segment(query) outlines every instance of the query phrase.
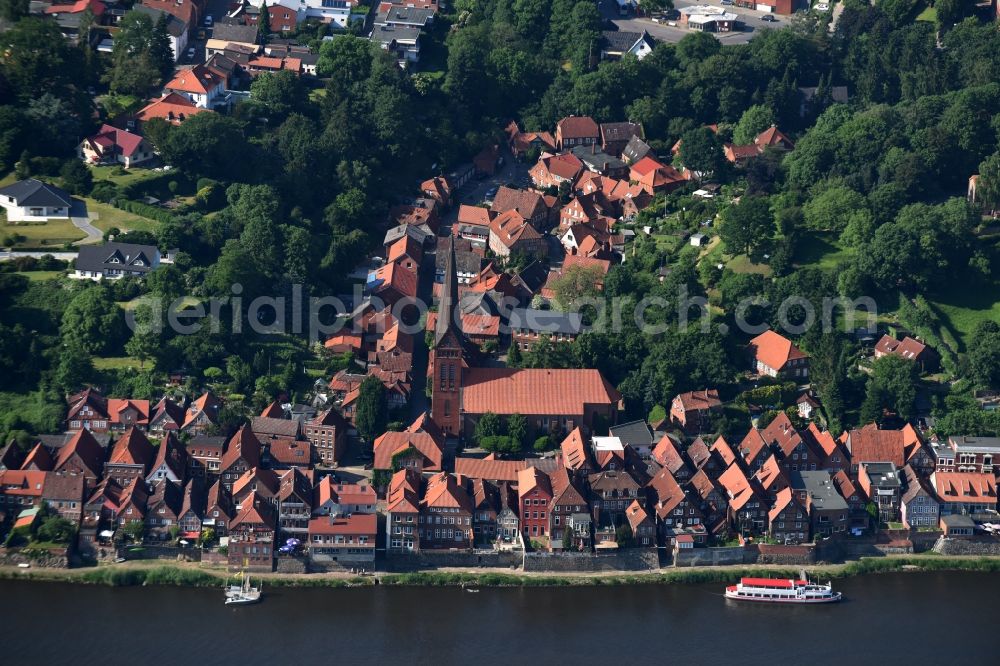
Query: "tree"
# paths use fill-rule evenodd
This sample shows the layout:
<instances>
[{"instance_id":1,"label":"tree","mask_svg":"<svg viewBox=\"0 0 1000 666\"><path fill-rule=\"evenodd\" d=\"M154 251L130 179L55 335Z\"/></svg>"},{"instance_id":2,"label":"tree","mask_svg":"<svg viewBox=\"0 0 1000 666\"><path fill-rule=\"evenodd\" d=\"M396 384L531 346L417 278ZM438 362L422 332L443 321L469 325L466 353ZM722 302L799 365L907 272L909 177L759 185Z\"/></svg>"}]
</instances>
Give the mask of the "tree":
<instances>
[{"instance_id":1,"label":"tree","mask_svg":"<svg viewBox=\"0 0 1000 666\"><path fill-rule=\"evenodd\" d=\"M753 143L758 134L775 124L775 118L770 108L766 106L757 104L749 107L743 114L733 130L733 143L737 145L748 145Z\"/></svg>"},{"instance_id":2,"label":"tree","mask_svg":"<svg viewBox=\"0 0 1000 666\"><path fill-rule=\"evenodd\" d=\"M256 77L251 84L251 100L257 106L261 107L275 125L280 124L283 119L293 112L300 112L308 108L308 94L300 76L296 73L289 70L282 70L277 72L265 72Z\"/></svg>"},{"instance_id":3,"label":"tree","mask_svg":"<svg viewBox=\"0 0 1000 666\"><path fill-rule=\"evenodd\" d=\"M567 526L563 531L562 540L562 546L565 553L572 550L574 541L573 536L573 532L571 527Z\"/></svg>"},{"instance_id":4,"label":"tree","mask_svg":"<svg viewBox=\"0 0 1000 666\"><path fill-rule=\"evenodd\" d=\"M112 91L116 93L143 96L173 70L173 58L166 26L166 16L162 16L156 24L150 16L135 9L126 13L119 22L112 53L112 66L107 78Z\"/></svg>"},{"instance_id":5,"label":"tree","mask_svg":"<svg viewBox=\"0 0 1000 666\"><path fill-rule=\"evenodd\" d=\"M844 186L832 186L814 197L803 206L802 211L805 223L812 229L819 230L831 230L837 232L842 232L857 213L868 210L867 202L864 196Z\"/></svg>"},{"instance_id":6,"label":"tree","mask_svg":"<svg viewBox=\"0 0 1000 666\"><path fill-rule=\"evenodd\" d=\"M914 416L918 380L919 381L917 366L912 360L893 355L886 355L874 361L872 371L868 381L866 395L861 407L861 419L865 422L881 422L884 409L894 413L904 420L908 420Z\"/></svg>"},{"instance_id":7,"label":"tree","mask_svg":"<svg viewBox=\"0 0 1000 666\"><path fill-rule=\"evenodd\" d=\"M233 117L215 113L199 113L189 117L179 126L171 128L165 135L158 147L167 162L190 175L223 176L236 181L242 172L253 167L247 163L248 146L244 138L242 124Z\"/></svg>"},{"instance_id":8,"label":"tree","mask_svg":"<svg viewBox=\"0 0 1000 666\"><path fill-rule=\"evenodd\" d=\"M523 361L521 350L518 342L512 341L508 350L506 363L508 367L515 368L520 367Z\"/></svg>"},{"instance_id":9,"label":"tree","mask_svg":"<svg viewBox=\"0 0 1000 666\"><path fill-rule=\"evenodd\" d=\"M523 446L527 440L528 428L527 419L522 415L518 413L513 413L507 417L507 435L519 445Z\"/></svg>"},{"instance_id":10,"label":"tree","mask_svg":"<svg viewBox=\"0 0 1000 666\"><path fill-rule=\"evenodd\" d=\"M543 435L535 439L533 447L537 453L543 453L553 448L554 442L551 436L547 435Z\"/></svg>"},{"instance_id":11,"label":"tree","mask_svg":"<svg viewBox=\"0 0 1000 666\"><path fill-rule=\"evenodd\" d=\"M723 220L719 233L728 250L733 254L744 253L753 261L759 260L762 249L773 239L775 228L774 218L769 205L769 199L765 196L755 196L753 197L744 197L739 204L727 208L723 215Z\"/></svg>"},{"instance_id":12,"label":"tree","mask_svg":"<svg viewBox=\"0 0 1000 666\"><path fill-rule=\"evenodd\" d=\"M73 539L76 533L76 528L72 522L57 515L46 516L38 527L36 534L37 540L59 544L67 544Z\"/></svg>"},{"instance_id":13,"label":"tree","mask_svg":"<svg viewBox=\"0 0 1000 666\"><path fill-rule=\"evenodd\" d=\"M682 136L679 156L682 164L688 169L703 174L710 174L720 169L723 163L723 157L721 144L715 132L705 126L686 131Z\"/></svg>"},{"instance_id":14,"label":"tree","mask_svg":"<svg viewBox=\"0 0 1000 666\"><path fill-rule=\"evenodd\" d=\"M216 538L216 531L212 528L205 528L201 530L199 540L200 538L200 543L203 547L214 542Z\"/></svg>"},{"instance_id":15,"label":"tree","mask_svg":"<svg viewBox=\"0 0 1000 666\"><path fill-rule=\"evenodd\" d=\"M482 438L478 443L481 448L488 452L501 455L512 455L519 454L522 449L520 444L512 437L505 435L499 435L497 436L491 436Z\"/></svg>"},{"instance_id":16,"label":"tree","mask_svg":"<svg viewBox=\"0 0 1000 666\"><path fill-rule=\"evenodd\" d=\"M978 386L985 388L1000 388L1000 324L993 321L983 321L978 324L967 349L966 360L967 375Z\"/></svg>"},{"instance_id":17,"label":"tree","mask_svg":"<svg viewBox=\"0 0 1000 666\"><path fill-rule=\"evenodd\" d=\"M375 438L384 432L387 419L384 402L385 386L379 379L373 376L367 376L360 386L355 419L355 423L359 434L365 442L370 443L374 442Z\"/></svg>"},{"instance_id":18,"label":"tree","mask_svg":"<svg viewBox=\"0 0 1000 666\"><path fill-rule=\"evenodd\" d=\"M82 387L86 381L90 380L95 375L95 369L89 352L79 343L71 343L60 351L58 364L56 369L55 380L56 384L68 394Z\"/></svg>"},{"instance_id":19,"label":"tree","mask_svg":"<svg viewBox=\"0 0 1000 666\"><path fill-rule=\"evenodd\" d=\"M14 24L21 18L28 15L29 5L29 0L2 0L0 3L0 17L9 23Z\"/></svg>"},{"instance_id":20,"label":"tree","mask_svg":"<svg viewBox=\"0 0 1000 666\"><path fill-rule=\"evenodd\" d=\"M269 38L271 33L270 18L266 1L265 1L260 5L258 16L259 16L258 25L259 34L263 43L266 44Z\"/></svg>"},{"instance_id":21,"label":"tree","mask_svg":"<svg viewBox=\"0 0 1000 666\"><path fill-rule=\"evenodd\" d=\"M616 528L616 541L619 548L626 548L634 545L634 535L631 526L628 522L624 522Z\"/></svg>"},{"instance_id":22,"label":"tree","mask_svg":"<svg viewBox=\"0 0 1000 666\"><path fill-rule=\"evenodd\" d=\"M133 543L141 543L143 539L145 531L145 526L142 520L132 520L124 524L121 529L126 537Z\"/></svg>"},{"instance_id":23,"label":"tree","mask_svg":"<svg viewBox=\"0 0 1000 666\"><path fill-rule=\"evenodd\" d=\"M73 194L82 195L86 195L90 193L93 185L93 178L92 173L88 167L80 160L75 158L66 161L60 170L60 176L63 187Z\"/></svg>"},{"instance_id":24,"label":"tree","mask_svg":"<svg viewBox=\"0 0 1000 666\"><path fill-rule=\"evenodd\" d=\"M1000 209L1000 151L985 159L979 166L979 176L976 186L976 202L984 209L990 211Z\"/></svg>"},{"instance_id":25,"label":"tree","mask_svg":"<svg viewBox=\"0 0 1000 666\"><path fill-rule=\"evenodd\" d=\"M63 314L61 328L63 339L68 343L79 344L82 348L91 353L97 354L118 349L124 335L125 327L123 311L115 302L109 289L103 285L94 285L87 287L73 298Z\"/></svg>"},{"instance_id":26,"label":"tree","mask_svg":"<svg viewBox=\"0 0 1000 666\"><path fill-rule=\"evenodd\" d=\"M502 431L502 424L499 417L494 412L485 412L479 419L476 424L474 432L474 438L477 442L481 442L484 438L499 436Z\"/></svg>"},{"instance_id":27,"label":"tree","mask_svg":"<svg viewBox=\"0 0 1000 666\"><path fill-rule=\"evenodd\" d=\"M552 287L560 308L565 311L571 310L584 298L590 299L597 298L600 294L598 286L603 280L604 273L599 266L588 266L577 264L565 269L560 276L552 280Z\"/></svg>"}]
</instances>

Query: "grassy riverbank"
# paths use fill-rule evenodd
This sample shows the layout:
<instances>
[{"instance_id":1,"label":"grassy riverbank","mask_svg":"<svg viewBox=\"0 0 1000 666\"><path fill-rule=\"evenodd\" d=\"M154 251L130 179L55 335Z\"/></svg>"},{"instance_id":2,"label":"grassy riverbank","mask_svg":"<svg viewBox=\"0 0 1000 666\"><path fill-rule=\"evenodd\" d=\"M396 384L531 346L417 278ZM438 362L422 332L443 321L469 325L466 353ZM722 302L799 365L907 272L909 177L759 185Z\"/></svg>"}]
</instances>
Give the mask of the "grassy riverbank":
<instances>
[{"instance_id":1,"label":"grassy riverbank","mask_svg":"<svg viewBox=\"0 0 1000 666\"><path fill-rule=\"evenodd\" d=\"M486 571L436 571L380 574L377 583L389 586L416 586L439 587L446 586L503 587L592 586L728 583L742 577L797 577L801 567L784 566L723 566L719 567L701 567L644 572L587 574L583 573L517 574ZM84 569L34 569L0 568L0 580L31 580L49 582L66 582L117 587L150 585L212 588L222 586L229 576L221 571L179 566L137 562L130 566L106 566ZM807 573L818 581L862 575L908 571L955 571L1000 572L1000 557L947 557L925 554L921 555L863 559L843 564L806 567ZM375 578L315 574L301 575L266 574L261 576L268 587L339 588L372 586L376 584Z\"/></svg>"}]
</instances>

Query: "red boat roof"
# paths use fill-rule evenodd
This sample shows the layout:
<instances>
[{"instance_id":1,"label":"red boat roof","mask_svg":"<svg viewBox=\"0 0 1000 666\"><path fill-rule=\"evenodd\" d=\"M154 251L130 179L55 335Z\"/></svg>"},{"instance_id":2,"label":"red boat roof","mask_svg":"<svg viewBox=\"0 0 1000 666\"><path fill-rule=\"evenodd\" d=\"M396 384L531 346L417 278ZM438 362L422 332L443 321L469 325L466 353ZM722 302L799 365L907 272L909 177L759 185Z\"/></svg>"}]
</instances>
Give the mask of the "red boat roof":
<instances>
[{"instance_id":1,"label":"red boat roof","mask_svg":"<svg viewBox=\"0 0 1000 666\"><path fill-rule=\"evenodd\" d=\"M808 581L794 581L790 579L749 578L741 578L741 584L745 586L780 588L791 588L797 585L805 585Z\"/></svg>"}]
</instances>

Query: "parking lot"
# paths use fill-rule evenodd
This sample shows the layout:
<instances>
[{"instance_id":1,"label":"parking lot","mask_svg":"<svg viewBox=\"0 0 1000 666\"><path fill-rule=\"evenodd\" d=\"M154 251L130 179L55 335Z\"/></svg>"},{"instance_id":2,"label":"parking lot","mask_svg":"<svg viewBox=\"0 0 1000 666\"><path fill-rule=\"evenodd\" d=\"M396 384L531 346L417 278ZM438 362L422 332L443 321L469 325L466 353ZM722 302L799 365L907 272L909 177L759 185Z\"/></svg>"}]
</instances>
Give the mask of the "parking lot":
<instances>
[{"instance_id":1,"label":"parking lot","mask_svg":"<svg viewBox=\"0 0 1000 666\"><path fill-rule=\"evenodd\" d=\"M678 10L691 6L706 5L715 6L738 15L744 26L744 30L725 33L710 33L724 44L740 44L749 42L760 29L767 28L778 29L787 25L790 17L771 14L767 12L720 4L717 0L713 2L699 2L695 0L675 0L674 7ZM623 18L619 16L618 6L615 0L598 0L602 17L613 22L622 31L640 32L644 30L657 40L674 44L693 31L678 26L669 26L666 21L656 21L643 17L633 17ZM773 16L775 22L767 22L760 20L764 15Z\"/></svg>"}]
</instances>

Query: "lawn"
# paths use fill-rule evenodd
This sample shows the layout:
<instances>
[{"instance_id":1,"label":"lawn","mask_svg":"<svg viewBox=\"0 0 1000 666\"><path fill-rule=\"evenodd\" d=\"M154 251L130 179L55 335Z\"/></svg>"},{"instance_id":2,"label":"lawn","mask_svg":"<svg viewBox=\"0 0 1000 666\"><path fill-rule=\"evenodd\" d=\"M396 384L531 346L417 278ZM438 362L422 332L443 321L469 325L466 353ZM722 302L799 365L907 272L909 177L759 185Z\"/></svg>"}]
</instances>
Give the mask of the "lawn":
<instances>
[{"instance_id":1,"label":"lawn","mask_svg":"<svg viewBox=\"0 0 1000 666\"><path fill-rule=\"evenodd\" d=\"M119 209L107 204L86 198L88 213L96 213L98 218L92 221L95 227L105 232L114 227L124 231L148 231L155 232L158 222Z\"/></svg>"},{"instance_id":2,"label":"lawn","mask_svg":"<svg viewBox=\"0 0 1000 666\"><path fill-rule=\"evenodd\" d=\"M140 181L162 175L161 172L153 171L149 169L139 168L126 169L124 174L119 174L120 166L114 165L107 165L103 166L90 166L94 182L105 180L109 181L120 187Z\"/></svg>"},{"instance_id":3,"label":"lawn","mask_svg":"<svg viewBox=\"0 0 1000 666\"><path fill-rule=\"evenodd\" d=\"M770 277L772 273L772 269L767 264L761 263L758 264L752 263L746 255L738 255L728 262L727 268L735 273L750 274L759 274L765 277Z\"/></svg>"},{"instance_id":4,"label":"lawn","mask_svg":"<svg viewBox=\"0 0 1000 666\"><path fill-rule=\"evenodd\" d=\"M117 370L133 368L138 370L140 366L139 360L131 357L92 357L93 366L98 370Z\"/></svg>"},{"instance_id":5,"label":"lawn","mask_svg":"<svg viewBox=\"0 0 1000 666\"><path fill-rule=\"evenodd\" d=\"M853 255L853 250L844 246L835 234L826 232L813 232L803 236L796 248L796 265L802 268L810 267L826 270L835 270L839 264L848 260Z\"/></svg>"},{"instance_id":6,"label":"lawn","mask_svg":"<svg viewBox=\"0 0 1000 666\"><path fill-rule=\"evenodd\" d=\"M966 289L956 289L945 293L928 296L928 300L942 315L943 323L953 331L963 345L963 349L956 351L965 351L976 327L981 321L990 320L1000 323L1000 280L988 288Z\"/></svg>"},{"instance_id":7,"label":"lawn","mask_svg":"<svg viewBox=\"0 0 1000 666\"><path fill-rule=\"evenodd\" d=\"M82 239L87 235L75 227L69 219L53 220L43 223L29 223L11 224L4 221L2 236L17 234L24 237L12 246L17 249L28 248L48 249L53 251L61 249L65 243L74 242Z\"/></svg>"},{"instance_id":8,"label":"lawn","mask_svg":"<svg viewBox=\"0 0 1000 666\"><path fill-rule=\"evenodd\" d=\"M936 9L932 6L928 6L921 12L916 16L916 21L921 21L933 23L937 23L937 18Z\"/></svg>"},{"instance_id":9,"label":"lawn","mask_svg":"<svg viewBox=\"0 0 1000 666\"><path fill-rule=\"evenodd\" d=\"M16 274L25 276L30 281L43 281L57 278L65 273L62 271L25 271L23 272L17 272Z\"/></svg>"}]
</instances>

